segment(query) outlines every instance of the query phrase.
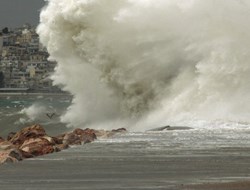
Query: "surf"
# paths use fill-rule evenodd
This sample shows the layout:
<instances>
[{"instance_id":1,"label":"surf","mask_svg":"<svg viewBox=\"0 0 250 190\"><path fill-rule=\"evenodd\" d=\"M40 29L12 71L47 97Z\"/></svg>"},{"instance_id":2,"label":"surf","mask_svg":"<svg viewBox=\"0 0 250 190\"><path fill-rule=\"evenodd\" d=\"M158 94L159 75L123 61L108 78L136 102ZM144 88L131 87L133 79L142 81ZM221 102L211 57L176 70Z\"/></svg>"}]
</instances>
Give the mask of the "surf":
<instances>
[{"instance_id":1,"label":"surf","mask_svg":"<svg viewBox=\"0 0 250 190\"><path fill-rule=\"evenodd\" d=\"M53 76L54 84L59 85L74 96L72 103L66 114L62 116L61 120L71 126L98 126L102 125L106 127L119 123L120 127L135 128L145 130L154 127L169 125L184 125L191 121L222 121L249 122L250 114L250 89L249 85L250 77L249 51L250 37L249 31L250 27L246 18L249 18L250 4L247 0L238 1L234 0L211 0L207 1L191 0L157 0L105 0L49 0L47 6L41 11L40 24L37 29L42 44L47 47L51 60L57 61L58 65Z\"/></svg>"}]
</instances>

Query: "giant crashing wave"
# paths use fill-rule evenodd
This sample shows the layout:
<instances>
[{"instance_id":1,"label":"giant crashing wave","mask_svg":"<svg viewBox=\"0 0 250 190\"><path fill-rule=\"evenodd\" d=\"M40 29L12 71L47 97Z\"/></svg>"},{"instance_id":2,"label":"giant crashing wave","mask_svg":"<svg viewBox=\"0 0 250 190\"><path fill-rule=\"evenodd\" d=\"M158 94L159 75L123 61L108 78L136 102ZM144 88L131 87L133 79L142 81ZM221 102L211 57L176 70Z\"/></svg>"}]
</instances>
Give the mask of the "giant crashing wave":
<instances>
[{"instance_id":1,"label":"giant crashing wave","mask_svg":"<svg viewBox=\"0 0 250 190\"><path fill-rule=\"evenodd\" d=\"M165 124L181 124L187 121L203 120L210 121L216 120L250 122L250 43L250 0L244 0L105 0L48 0L48 4L41 12L39 28L37 28L42 44L46 46L50 55L50 59L58 62L53 78L55 85L61 85L65 91L68 91L75 97L66 114L62 116L62 121L76 127L87 126L106 128L121 125L130 126L144 129Z\"/></svg>"}]
</instances>

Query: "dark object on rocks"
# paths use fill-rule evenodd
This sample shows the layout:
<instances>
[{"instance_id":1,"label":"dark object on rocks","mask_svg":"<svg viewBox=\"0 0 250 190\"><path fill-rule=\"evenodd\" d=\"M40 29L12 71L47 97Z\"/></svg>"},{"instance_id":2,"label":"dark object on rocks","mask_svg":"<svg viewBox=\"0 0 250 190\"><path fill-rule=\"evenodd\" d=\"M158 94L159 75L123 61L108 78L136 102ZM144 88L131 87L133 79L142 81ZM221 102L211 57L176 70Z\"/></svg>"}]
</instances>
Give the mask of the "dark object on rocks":
<instances>
[{"instance_id":1,"label":"dark object on rocks","mask_svg":"<svg viewBox=\"0 0 250 190\"><path fill-rule=\"evenodd\" d=\"M149 131L162 131L167 129L171 127L169 126L163 126L165 127L161 127L148 130Z\"/></svg>"},{"instance_id":2,"label":"dark object on rocks","mask_svg":"<svg viewBox=\"0 0 250 190\"><path fill-rule=\"evenodd\" d=\"M149 131L158 131L173 130L188 130L193 129L191 127L181 126L163 126L165 127L161 127L148 130Z\"/></svg>"},{"instance_id":3,"label":"dark object on rocks","mask_svg":"<svg viewBox=\"0 0 250 190\"><path fill-rule=\"evenodd\" d=\"M116 132L119 133L128 131L124 128L120 128L116 129L113 129L112 132Z\"/></svg>"},{"instance_id":4,"label":"dark object on rocks","mask_svg":"<svg viewBox=\"0 0 250 190\"><path fill-rule=\"evenodd\" d=\"M189 130L194 128L183 126L169 126L171 127L167 128L167 130Z\"/></svg>"}]
</instances>

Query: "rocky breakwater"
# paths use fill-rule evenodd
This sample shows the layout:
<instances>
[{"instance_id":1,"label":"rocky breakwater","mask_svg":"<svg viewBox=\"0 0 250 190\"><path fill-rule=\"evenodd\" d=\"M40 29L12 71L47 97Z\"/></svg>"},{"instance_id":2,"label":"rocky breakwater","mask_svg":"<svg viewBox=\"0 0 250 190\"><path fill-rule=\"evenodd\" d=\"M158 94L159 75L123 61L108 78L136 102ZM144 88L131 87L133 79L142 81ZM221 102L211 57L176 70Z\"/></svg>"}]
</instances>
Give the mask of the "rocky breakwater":
<instances>
[{"instance_id":1,"label":"rocky breakwater","mask_svg":"<svg viewBox=\"0 0 250 190\"><path fill-rule=\"evenodd\" d=\"M89 129L76 129L70 132L65 133L54 137L48 135L42 126L38 125L34 125L32 126L23 128L23 129L15 133L11 132L6 139L0 137L0 164L7 163L11 163L20 161L24 159L31 158L43 155L61 151L61 150L66 149L73 145L79 145L88 143L92 142L98 138L103 137L109 137L118 133L126 132L126 129L122 128L110 131Z\"/></svg>"}]
</instances>

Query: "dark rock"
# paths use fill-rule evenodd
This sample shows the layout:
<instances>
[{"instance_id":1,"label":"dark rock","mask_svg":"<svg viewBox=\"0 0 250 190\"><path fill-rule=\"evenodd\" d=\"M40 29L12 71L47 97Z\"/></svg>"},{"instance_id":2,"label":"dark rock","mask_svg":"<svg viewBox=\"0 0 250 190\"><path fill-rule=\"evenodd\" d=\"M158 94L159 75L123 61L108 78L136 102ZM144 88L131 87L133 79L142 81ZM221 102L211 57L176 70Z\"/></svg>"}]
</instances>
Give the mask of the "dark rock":
<instances>
[{"instance_id":1,"label":"dark rock","mask_svg":"<svg viewBox=\"0 0 250 190\"><path fill-rule=\"evenodd\" d=\"M148 130L149 131L162 131L167 129L171 127L169 126L163 126L165 127L160 127Z\"/></svg>"},{"instance_id":2,"label":"dark rock","mask_svg":"<svg viewBox=\"0 0 250 190\"><path fill-rule=\"evenodd\" d=\"M17 149L11 149L9 150L8 150L0 152L0 164L7 163L12 163L17 162L23 160L23 158L21 152Z\"/></svg>"},{"instance_id":3,"label":"dark rock","mask_svg":"<svg viewBox=\"0 0 250 190\"><path fill-rule=\"evenodd\" d=\"M56 137L52 137L56 145L57 144L63 144L63 140L66 134L61 134L63 135L60 135Z\"/></svg>"},{"instance_id":4,"label":"dark rock","mask_svg":"<svg viewBox=\"0 0 250 190\"><path fill-rule=\"evenodd\" d=\"M58 152L63 150L69 148L69 145L67 144L59 144L54 146L55 152Z\"/></svg>"},{"instance_id":5,"label":"dark rock","mask_svg":"<svg viewBox=\"0 0 250 190\"><path fill-rule=\"evenodd\" d=\"M183 126L169 126L171 127L167 128L167 130L189 130L194 128Z\"/></svg>"},{"instance_id":6,"label":"dark rock","mask_svg":"<svg viewBox=\"0 0 250 190\"><path fill-rule=\"evenodd\" d=\"M163 126L165 127L161 127L148 130L149 131L158 131L173 130L188 130L193 129L191 127L181 126Z\"/></svg>"},{"instance_id":7,"label":"dark rock","mask_svg":"<svg viewBox=\"0 0 250 190\"><path fill-rule=\"evenodd\" d=\"M14 132L10 132L7 137L8 142L10 140L11 140L16 133Z\"/></svg>"},{"instance_id":8,"label":"dark rock","mask_svg":"<svg viewBox=\"0 0 250 190\"><path fill-rule=\"evenodd\" d=\"M31 138L36 138L44 136L46 136L46 133L44 129L39 125L34 125L30 127L27 127L16 133L9 141L15 145L20 146L24 143L23 142Z\"/></svg>"},{"instance_id":9,"label":"dark rock","mask_svg":"<svg viewBox=\"0 0 250 190\"><path fill-rule=\"evenodd\" d=\"M13 149L9 150L9 156L13 158L14 158L19 161L23 160L23 158L21 152L17 149Z\"/></svg>"},{"instance_id":10,"label":"dark rock","mask_svg":"<svg viewBox=\"0 0 250 190\"><path fill-rule=\"evenodd\" d=\"M79 135L83 135L81 134L85 133L85 130L90 130L88 129L83 130L83 129L78 128L74 130L73 133L79 136Z\"/></svg>"},{"instance_id":11,"label":"dark rock","mask_svg":"<svg viewBox=\"0 0 250 190\"><path fill-rule=\"evenodd\" d=\"M30 158L32 158L36 156L28 152L26 152L24 151L19 149L19 150L22 155L23 159Z\"/></svg>"},{"instance_id":12,"label":"dark rock","mask_svg":"<svg viewBox=\"0 0 250 190\"><path fill-rule=\"evenodd\" d=\"M80 137L81 142L85 143L84 144L92 142L97 138L95 132L95 130L91 129L88 128L83 130L84 129L78 129L80 128L76 129L72 132L77 135L79 136L77 137Z\"/></svg>"},{"instance_id":13,"label":"dark rock","mask_svg":"<svg viewBox=\"0 0 250 190\"><path fill-rule=\"evenodd\" d=\"M63 144L68 145L81 145L81 141L82 142L80 138L81 137L76 134L72 132L71 133L67 133L64 137L63 140Z\"/></svg>"},{"instance_id":14,"label":"dark rock","mask_svg":"<svg viewBox=\"0 0 250 190\"><path fill-rule=\"evenodd\" d=\"M120 133L128 131L124 128L119 128L117 129L113 129L112 132Z\"/></svg>"}]
</instances>

